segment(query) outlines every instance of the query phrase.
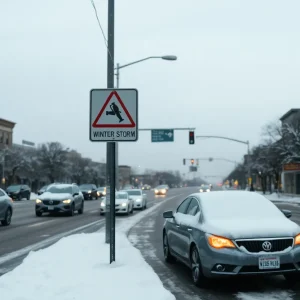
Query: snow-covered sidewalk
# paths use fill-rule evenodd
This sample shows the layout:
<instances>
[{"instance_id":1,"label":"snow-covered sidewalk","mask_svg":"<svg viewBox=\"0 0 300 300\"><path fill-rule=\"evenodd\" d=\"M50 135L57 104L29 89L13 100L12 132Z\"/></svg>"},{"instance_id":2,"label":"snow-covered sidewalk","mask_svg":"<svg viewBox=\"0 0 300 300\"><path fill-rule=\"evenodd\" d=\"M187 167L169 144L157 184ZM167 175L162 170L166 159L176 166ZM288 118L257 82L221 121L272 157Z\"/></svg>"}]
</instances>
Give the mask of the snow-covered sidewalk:
<instances>
[{"instance_id":1,"label":"snow-covered sidewalk","mask_svg":"<svg viewBox=\"0 0 300 300\"><path fill-rule=\"evenodd\" d=\"M155 210L161 203L127 218L121 218L117 220L116 245L116 262L109 265L109 245L105 244L105 235L104 230L90 234L78 234L63 238L51 247L31 253L24 259L23 263L12 271L0 277L0 294L2 299L17 300L80 300L84 299L95 300L102 299L113 300L117 299L140 300L175 300L174 296L164 288L159 278L145 261L139 251L133 247L127 238L127 232L147 214Z\"/></svg>"},{"instance_id":2,"label":"snow-covered sidewalk","mask_svg":"<svg viewBox=\"0 0 300 300\"><path fill-rule=\"evenodd\" d=\"M270 194L265 194L264 196L271 201L276 202L287 202L296 203L300 203L300 197L294 197L288 196L281 194L274 193ZM261 194L263 195L262 192Z\"/></svg>"}]
</instances>

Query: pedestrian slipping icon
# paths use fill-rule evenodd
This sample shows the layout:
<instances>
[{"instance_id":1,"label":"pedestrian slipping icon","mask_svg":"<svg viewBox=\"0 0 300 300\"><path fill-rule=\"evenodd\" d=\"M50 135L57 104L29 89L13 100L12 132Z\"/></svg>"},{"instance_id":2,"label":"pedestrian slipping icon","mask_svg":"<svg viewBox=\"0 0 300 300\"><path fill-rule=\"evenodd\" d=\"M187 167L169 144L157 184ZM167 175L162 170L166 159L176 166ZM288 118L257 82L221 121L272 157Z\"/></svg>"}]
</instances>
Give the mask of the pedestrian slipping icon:
<instances>
[{"instance_id":1,"label":"pedestrian slipping icon","mask_svg":"<svg viewBox=\"0 0 300 300\"><path fill-rule=\"evenodd\" d=\"M106 111L106 115L116 115L119 120L119 122L120 124L123 120L124 122L124 120L121 115L121 112L119 108L115 103L114 101L110 106L111 111Z\"/></svg>"}]
</instances>

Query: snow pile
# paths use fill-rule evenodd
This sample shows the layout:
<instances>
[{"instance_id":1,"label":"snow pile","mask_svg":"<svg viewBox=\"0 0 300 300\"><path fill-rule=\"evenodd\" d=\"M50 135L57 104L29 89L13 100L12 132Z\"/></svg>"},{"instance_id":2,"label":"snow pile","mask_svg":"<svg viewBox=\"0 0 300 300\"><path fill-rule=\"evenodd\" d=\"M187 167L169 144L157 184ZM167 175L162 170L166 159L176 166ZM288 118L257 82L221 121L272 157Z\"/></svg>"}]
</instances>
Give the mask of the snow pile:
<instances>
[{"instance_id":1,"label":"snow pile","mask_svg":"<svg viewBox=\"0 0 300 300\"><path fill-rule=\"evenodd\" d=\"M23 263L12 271L0 277L0 291L1 299L18 300L80 300L84 299L95 300L101 298L109 300L122 299L135 300L175 300L174 296L164 288L159 278L144 260L140 252L128 241L126 234L131 227L142 219L146 214L150 213L163 203L162 202L136 215L117 222L116 243L116 262L109 264L109 245L105 243L105 232L73 235L62 239L51 247L31 253L24 259Z\"/></svg>"},{"instance_id":2,"label":"snow pile","mask_svg":"<svg viewBox=\"0 0 300 300\"><path fill-rule=\"evenodd\" d=\"M264 195L264 196L271 201L281 202L285 202L300 203L300 197L292 197L280 194L274 193L266 195Z\"/></svg>"}]
</instances>

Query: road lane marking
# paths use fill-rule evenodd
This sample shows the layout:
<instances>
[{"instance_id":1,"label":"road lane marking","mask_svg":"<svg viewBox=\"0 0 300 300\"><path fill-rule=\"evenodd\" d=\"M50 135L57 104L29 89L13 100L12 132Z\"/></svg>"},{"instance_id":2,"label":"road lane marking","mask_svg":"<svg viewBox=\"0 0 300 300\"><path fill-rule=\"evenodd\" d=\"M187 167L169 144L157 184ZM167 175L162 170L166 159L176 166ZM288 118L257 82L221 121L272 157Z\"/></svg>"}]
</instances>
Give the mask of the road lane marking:
<instances>
[{"instance_id":1,"label":"road lane marking","mask_svg":"<svg viewBox=\"0 0 300 300\"><path fill-rule=\"evenodd\" d=\"M49 221L45 221L36 223L29 225L26 226L28 227L33 227L40 226L44 224L50 223L56 221L54 220L47 220Z\"/></svg>"},{"instance_id":2,"label":"road lane marking","mask_svg":"<svg viewBox=\"0 0 300 300\"><path fill-rule=\"evenodd\" d=\"M55 235L49 238L31 245L16 251L0 256L0 265L4 263L12 260L21 256L27 255L30 251L35 251L45 247L53 243L62 238L83 230L89 227L97 225L101 225L106 220L98 220L80 227L76 228L72 230Z\"/></svg>"}]
</instances>

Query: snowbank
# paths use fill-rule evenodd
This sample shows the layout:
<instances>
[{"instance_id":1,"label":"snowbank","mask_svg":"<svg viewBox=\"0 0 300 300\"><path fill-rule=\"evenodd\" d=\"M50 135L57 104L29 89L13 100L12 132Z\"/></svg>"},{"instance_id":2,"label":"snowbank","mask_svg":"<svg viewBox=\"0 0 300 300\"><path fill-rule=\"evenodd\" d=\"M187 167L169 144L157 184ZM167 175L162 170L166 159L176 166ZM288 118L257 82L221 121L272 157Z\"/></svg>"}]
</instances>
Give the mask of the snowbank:
<instances>
[{"instance_id":1,"label":"snowbank","mask_svg":"<svg viewBox=\"0 0 300 300\"><path fill-rule=\"evenodd\" d=\"M159 278L145 261L140 253L128 240L126 236L131 227L142 219L146 214L150 213L163 203L162 202L142 212L130 217L118 220L116 236L116 262L109 264L109 245L105 244L105 232L73 235L62 239L51 247L31 253L24 259L23 263L12 271L0 277L0 291L1 299L18 300L80 300L84 299L95 300L102 299L113 300L117 299L140 300L175 300L174 296L164 288Z\"/></svg>"},{"instance_id":2,"label":"snowbank","mask_svg":"<svg viewBox=\"0 0 300 300\"><path fill-rule=\"evenodd\" d=\"M300 203L300 197L292 197L280 194L274 193L270 194L263 195L271 201L278 202L285 202Z\"/></svg>"}]
</instances>

